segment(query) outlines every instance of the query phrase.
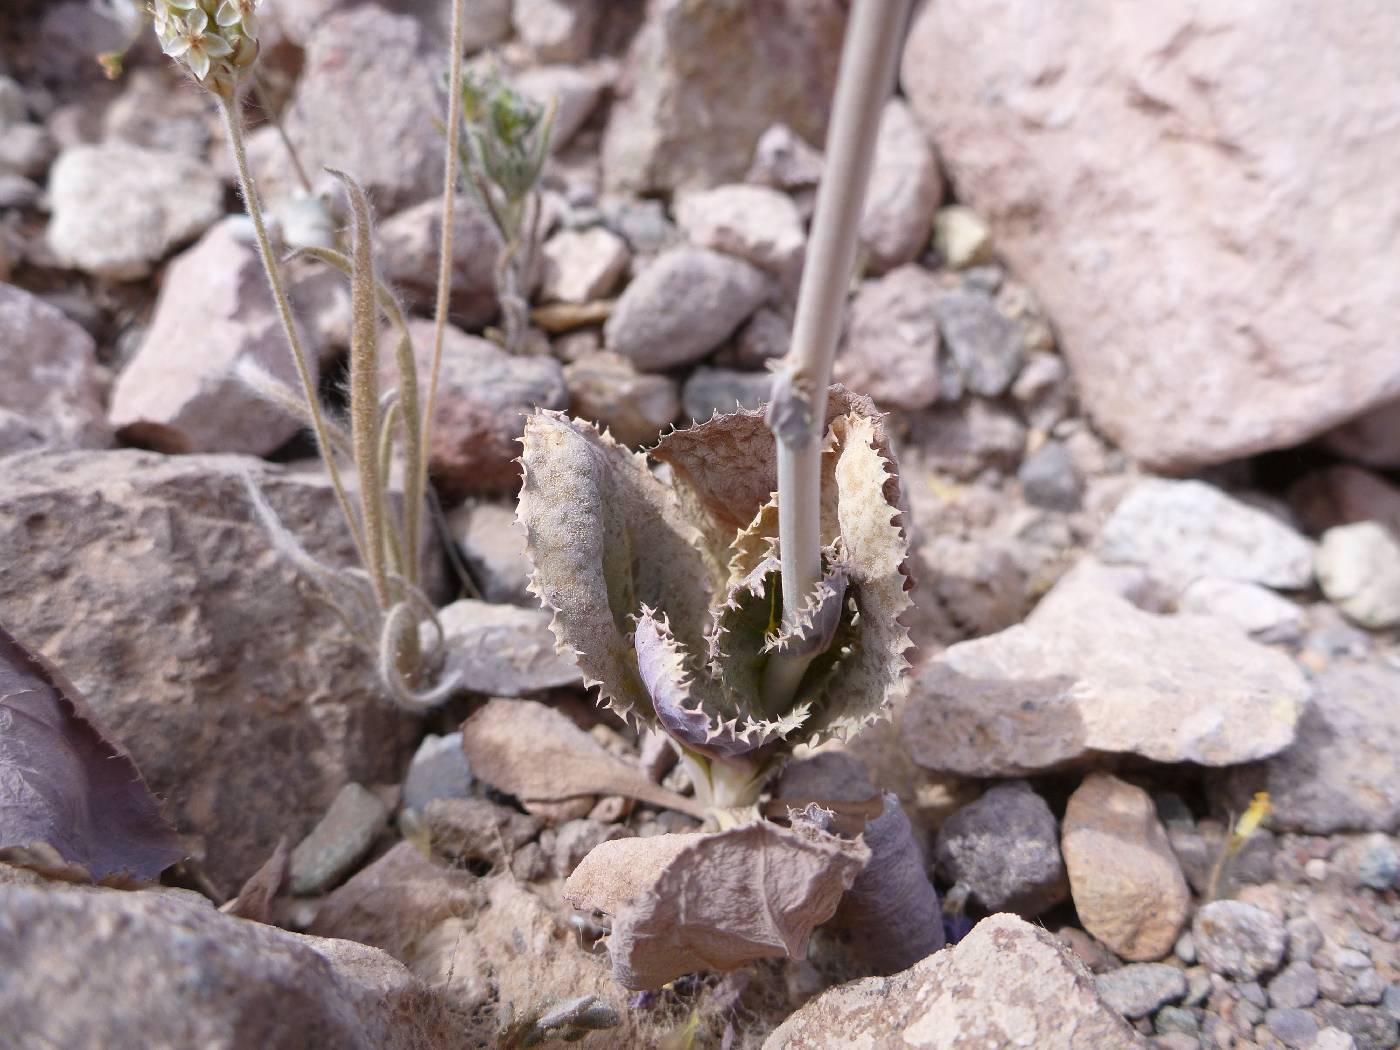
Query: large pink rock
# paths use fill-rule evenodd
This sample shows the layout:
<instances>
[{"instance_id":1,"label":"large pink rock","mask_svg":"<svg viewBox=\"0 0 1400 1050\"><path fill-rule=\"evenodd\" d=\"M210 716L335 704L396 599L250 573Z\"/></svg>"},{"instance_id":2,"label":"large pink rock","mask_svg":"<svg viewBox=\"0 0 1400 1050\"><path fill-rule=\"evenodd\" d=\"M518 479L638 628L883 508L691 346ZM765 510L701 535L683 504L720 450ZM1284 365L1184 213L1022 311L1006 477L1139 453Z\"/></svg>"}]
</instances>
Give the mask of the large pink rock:
<instances>
[{"instance_id":1,"label":"large pink rock","mask_svg":"<svg viewBox=\"0 0 1400 1050\"><path fill-rule=\"evenodd\" d=\"M1400 87L1400 7L1353 4L1344 16L1304 2L1128 7L1105 0L1047 5L1040 0L938 0L916 17L902 62L902 84L964 202L991 221L999 251L1042 299L1059 331L1085 403L1106 432L1153 469L1182 470L1300 442L1400 393L1400 357L1395 351L1400 264L1393 240L1400 218L1400 141L1392 120Z\"/></svg>"}]
</instances>

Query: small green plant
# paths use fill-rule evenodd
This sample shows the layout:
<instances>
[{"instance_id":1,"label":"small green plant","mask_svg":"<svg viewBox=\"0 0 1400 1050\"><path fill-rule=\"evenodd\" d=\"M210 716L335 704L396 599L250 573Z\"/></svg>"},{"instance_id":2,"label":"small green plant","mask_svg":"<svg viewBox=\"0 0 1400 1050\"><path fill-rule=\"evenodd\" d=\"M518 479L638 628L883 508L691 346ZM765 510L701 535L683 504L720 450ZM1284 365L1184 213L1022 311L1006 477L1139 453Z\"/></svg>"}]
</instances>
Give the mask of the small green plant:
<instances>
[{"instance_id":1,"label":"small green plant","mask_svg":"<svg viewBox=\"0 0 1400 1050\"><path fill-rule=\"evenodd\" d=\"M537 188L548 153L554 113L507 85L494 69L484 75L469 74L463 77L460 94L465 131L458 149L467 184L501 236L502 246L496 265L496 283L501 312L501 329L491 334L511 353L523 351L528 331L528 294L537 263L541 233L541 199Z\"/></svg>"},{"instance_id":2,"label":"small green plant","mask_svg":"<svg viewBox=\"0 0 1400 1050\"><path fill-rule=\"evenodd\" d=\"M252 505L280 551L299 567L345 624L356 642L375 658L386 695L405 707L418 708L438 703L457 685L451 678L434 682L439 647L425 647L418 625L425 620L437 627L435 610L421 590L423 511L427 488L427 452L450 292L452 211L455 198L459 97L450 92L442 244L433 362L426 399L421 398L415 361L403 311L390 291L375 278L372 223L367 196L349 175L331 170L345 188L351 216L351 244L346 254L320 247L304 251L346 274L351 288L351 335L348 421L335 420L321 407L312 368L298 331L246 154L240 96L250 79L259 52L256 15L260 0L154 0L151 10L155 31L165 53L182 65L218 101L259 253L301 385L298 393L280 386L264 371L244 365L242 375L257 391L304 419L311 430L355 546L359 568L335 570L315 560L285 528L250 479ZM398 387L381 391L378 347L382 320L394 328ZM461 80L462 4L455 2L449 84ZM353 501L340 461L347 459L358 482ZM390 485L399 464L404 488L401 501L394 500Z\"/></svg>"}]
</instances>

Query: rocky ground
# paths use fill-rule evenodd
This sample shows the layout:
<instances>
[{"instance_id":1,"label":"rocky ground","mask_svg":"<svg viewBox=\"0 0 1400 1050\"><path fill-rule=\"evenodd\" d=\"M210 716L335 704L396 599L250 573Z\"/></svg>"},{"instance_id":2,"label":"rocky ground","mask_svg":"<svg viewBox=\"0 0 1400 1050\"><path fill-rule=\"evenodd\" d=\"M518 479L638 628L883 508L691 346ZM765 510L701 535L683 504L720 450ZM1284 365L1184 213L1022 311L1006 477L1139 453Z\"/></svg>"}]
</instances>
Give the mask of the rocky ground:
<instances>
[{"instance_id":1,"label":"rocky ground","mask_svg":"<svg viewBox=\"0 0 1400 1050\"><path fill-rule=\"evenodd\" d=\"M940 892L952 946L893 976L859 971L840 932L819 930L808 957L683 978L660 992L630 995L609 979L594 923L562 901L562 882L598 842L693 828L693 818L638 800L657 784L689 788L658 747L595 709L526 589L528 566L512 517L523 410L565 407L640 448L667 428L766 399L769 361L785 353L846 7L835 0L733 5L664 0L489 0L468 4L467 44L531 96L558 101L534 319L540 352L512 357L480 334L495 315L495 234L470 196L459 199L453 307L431 470L447 517L432 584L468 691L423 720L398 713L379 696L371 669L253 520L242 478L251 469L280 517L319 557L345 564L351 549L328 486L297 426L234 377L241 361L292 376L212 106L142 35L109 81L95 59L128 41L121 3L10 3L0 34L0 624L65 670L162 800L190 858L146 890L88 887L0 864L0 1015L21 1046L441 1047L510 1045L524 1024L592 995L615 1023L583 1046L863 1046L1382 1050L1400 1045L1400 420L1394 259L1396 140L1386 127L1400 19L1384 10L1337 21L1301 9L1131 15L1098 0L1048 20L1038 3L939 0L919 9L884 116L836 375L891 413L914 540L916 668L892 719L817 763L856 799L880 787L900 796ZM380 268L431 332L446 5L426 0L266 0L261 67L270 99L310 173L339 166L363 181L377 208ZM460 725L487 700L563 734L598 786L512 796L466 758ZM328 396L337 397L347 341L348 297L338 276L296 263L290 289ZM249 147L279 226L292 239L307 214L276 129L262 122ZM1265 791L1263 826L1241 841L1230 831Z\"/></svg>"}]
</instances>

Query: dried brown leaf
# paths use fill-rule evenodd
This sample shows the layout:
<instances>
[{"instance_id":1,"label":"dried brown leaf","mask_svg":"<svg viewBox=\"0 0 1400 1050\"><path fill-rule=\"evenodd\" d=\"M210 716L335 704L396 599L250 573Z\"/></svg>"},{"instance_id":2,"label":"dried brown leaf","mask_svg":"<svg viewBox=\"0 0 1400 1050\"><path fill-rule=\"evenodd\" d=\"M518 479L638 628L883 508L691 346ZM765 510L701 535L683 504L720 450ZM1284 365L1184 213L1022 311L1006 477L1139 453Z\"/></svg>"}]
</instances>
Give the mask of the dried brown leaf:
<instances>
[{"instance_id":1,"label":"dried brown leaf","mask_svg":"<svg viewBox=\"0 0 1400 1050\"><path fill-rule=\"evenodd\" d=\"M246 880L236 897L221 907L221 911L241 918L263 923L272 923L272 904L286 886L290 869L291 850L287 838L283 837L278 842L271 856L255 873Z\"/></svg>"},{"instance_id":2,"label":"dried brown leaf","mask_svg":"<svg viewBox=\"0 0 1400 1050\"><path fill-rule=\"evenodd\" d=\"M53 668L0 627L0 849L12 849L11 857L57 855L66 864L80 866L96 880L152 880L185 853L129 755L101 735L78 691Z\"/></svg>"},{"instance_id":3,"label":"dried brown leaf","mask_svg":"<svg viewBox=\"0 0 1400 1050\"><path fill-rule=\"evenodd\" d=\"M527 803L556 802L597 795L620 795L704 819L705 811L695 800L676 794L650 781L634 766L607 752L596 740L557 710L537 701L493 699L467 719L462 728L464 750L475 777Z\"/></svg>"}]
</instances>

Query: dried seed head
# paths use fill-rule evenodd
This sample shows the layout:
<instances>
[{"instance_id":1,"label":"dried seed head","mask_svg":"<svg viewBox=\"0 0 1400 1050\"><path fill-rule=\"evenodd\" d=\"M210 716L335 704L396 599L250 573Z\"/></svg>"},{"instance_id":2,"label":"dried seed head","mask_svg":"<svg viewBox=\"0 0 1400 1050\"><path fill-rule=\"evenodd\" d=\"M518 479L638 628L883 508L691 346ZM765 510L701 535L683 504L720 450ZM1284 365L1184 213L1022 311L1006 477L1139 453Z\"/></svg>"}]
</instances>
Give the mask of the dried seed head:
<instances>
[{"instance_id":1,"label":"dried seed head","mask_svg":"<svg viewBox=\"0 0 1400 1050\"><path fill-rule=\"evenodd\" d=\"M255 62L258 52L256 12L262 0L152 0L151 12L155 30L164 52L188 69L203 86L224 97L231 97L240 76Z\"/></svg>"}]
</instances>

